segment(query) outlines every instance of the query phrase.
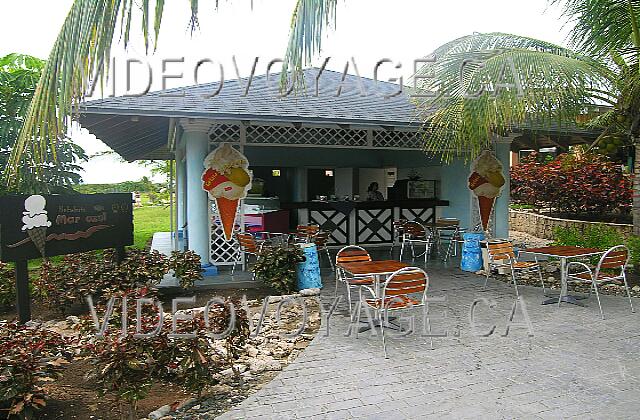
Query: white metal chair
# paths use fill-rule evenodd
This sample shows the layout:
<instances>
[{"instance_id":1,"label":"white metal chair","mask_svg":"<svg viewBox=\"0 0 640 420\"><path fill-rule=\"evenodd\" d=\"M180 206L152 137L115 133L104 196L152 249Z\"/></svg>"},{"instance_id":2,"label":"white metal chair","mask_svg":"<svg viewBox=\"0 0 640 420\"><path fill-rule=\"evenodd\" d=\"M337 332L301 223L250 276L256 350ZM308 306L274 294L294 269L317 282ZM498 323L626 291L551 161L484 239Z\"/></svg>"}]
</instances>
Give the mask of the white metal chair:
<instances>
[{"instance_id":1,"label":"white metal chair","mask_svg":"<svg viewBox=\"0 0 640 420\"><path fill-rule=\"evenodd\" d=\"M518 261L512 243L505 240L504 242L491 242L487 243L488 259L488 269L486 273L485 286L486 287L490 276L493 269L497 269L501 268L509 270L511 275L516 294L516 296L519 296L516 278L516 273L537 271L543 288L543 294L546 293L541 267L536 257L535 262Z\"/></svg>"},{"instance_id":2,"label":"white metal chair","mask_svg":"<svg viewBox=\"0 0 640 420\"><path fill-rule=\"evenodd\" d=\"M346 272L340 265L341 263L360 262L367 262L372 260L370 255L364 248L353 245L349 245L339 250L336 256L336 266L335 264L336 282L334 296L337 296L338 286L339 282L343 282L346 287L349 310L351 314L352 307L351 289L357 289L364 285L371 285L375 282L374 278L367 276L353 276Z\"/></svg>"},{"instance_id":3,"label":"white metal chair","mask_svg":"<svg viewBox=\"0 0 640 420\"><path fill-rule=\"evenodd\" d=\"M412 256L412 260L424 256L425 264L426 264L431 253L433 242L434 244L434 239L432 231L416 221L409 221L404 224L401 249L400 254L400 260L401 262L404 254L405 245L407 245L411 248ZM416 255L415 246L417 244L424 246L425 250L420 254Z\"/></svg>"},{"instance_id":4,"label":"white metal chair","mask_svg":"<svg viewBox=\"0 0 640 420\"><path fill-rule=\"evenodd\" d=\"M404 232L404 225L407 223L407 219L398 219L393 222L393 228L391 245L390 250L390 254L392 257L396 242L402 243Z\"/></svg>"},{"instance_id":5,"label":"white metal chair","mask_svg":"<svg viewBox=\"0 0 640 420\"><path fill-rule=\"evenodd\" d=\"M360 300L358 305L357 318L359 324L362 304L366 305L375 311L375 318L380 321L384 355L387 359L386 341L384 332L385 328L385 324L389 324L389 312L405 309L409 309L417 307L421 307L425 305L429 280L427 273L419 267L407 267L399 270L390 275L387 279L381 286L380 296L376 296L376 292L370 285L363 285L360 289ZM367 298L363 295L364 291L368 292L371 297Z\"/></svg>"},{"instance_id":6,"label":"white metal chair","mask_svg":"<svg viewBox=\"0 0 640 420\"><path fill-rule=\"evenodd\" d=\"M629 261L630 253L627 247L623 245L619 245L608 249L600 259L594 270L593 270L585 263L574 261L568 263L566 268L567 272L567 282L576 283L591 283L589 296L594 289L602 319L604 319L604 313L602 308L598 290L598 285L610 283L623 284L625 287L629 301L631 312L635 312L631 298L625 271ZM579 267L582 271L571 273L572 267Z\"/></svg>"}]
</instances>

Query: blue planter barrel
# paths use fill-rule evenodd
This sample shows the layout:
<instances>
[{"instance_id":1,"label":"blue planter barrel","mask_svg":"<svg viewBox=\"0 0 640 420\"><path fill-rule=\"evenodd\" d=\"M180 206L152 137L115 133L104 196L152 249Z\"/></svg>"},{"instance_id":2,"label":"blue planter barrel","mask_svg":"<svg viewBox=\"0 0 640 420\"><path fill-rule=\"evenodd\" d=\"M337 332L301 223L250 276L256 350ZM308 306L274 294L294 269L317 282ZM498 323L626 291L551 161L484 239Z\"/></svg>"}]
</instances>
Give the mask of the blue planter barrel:
<instances>
[{"instance_id":1,"label":"blue planter barrel","mask_svg":"<svg viewBox=\"0 0 640 420\"><path fill-rule=\"evenodd\" d=\"M484 233L472 233L463 233L463 241L461 264L461 269L464 271L475 272L481 270L483 267L482 250L481 252L480 241L485 239Z\"/></svg>"},{"instance_id":2,"label":"blue planter barrel","mask_svg":"<svg viewBox=\"0 0 640 420\"><path fill-rule=\"evenodd\" d=\"M315 244L303 244L301 247L306 259L304 262L298 264L297 270L298 286L298 290L314 288L322 288L322 284L317 249Z\"/></svg>"}]
</instances>

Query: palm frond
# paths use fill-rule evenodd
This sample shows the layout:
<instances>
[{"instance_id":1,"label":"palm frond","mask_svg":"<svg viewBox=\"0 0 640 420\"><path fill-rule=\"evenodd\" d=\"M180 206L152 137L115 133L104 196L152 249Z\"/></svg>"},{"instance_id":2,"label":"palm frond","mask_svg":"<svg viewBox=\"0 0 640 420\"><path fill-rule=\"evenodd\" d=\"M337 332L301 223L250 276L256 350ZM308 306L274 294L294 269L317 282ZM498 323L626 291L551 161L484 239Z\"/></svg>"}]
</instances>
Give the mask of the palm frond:
<instances>
[{"instance_id":1,"label":"palm frond","mask_svg":"<svg viewBox=\"0 0 640 420\"><path fill-rule=\"evenodd\" d=\"M144 0L139 4L133 0L75 0L65 20L44 67L25 121L15 146L12 150L9 163L3 174L6 182L13 182L23 166L21 159L26 150L30 150L29 154L36 163L57 157L51 155L49 151L57 149L53 145L66 135L71 115L83 99L88 88L96 73L100 73L101 78L106 76L114 34L118 26L125 46L128 44L134 12L141 17L143 37L147 47L153 42L155 46L159 35L165 0ZM192 25L197 25L198 0L190 0ZM153 32L148 31L153 21Z\"/></svg>"},{"instance_id":2,"label":"palm frond","mask_svg":"<svg viewBox=\"0 0 640 420\"><path fill-rule=\"evenodd\" d=\"M616 77L609 67L592 59L556 45L529 38L500 33L496 34L475 34L447 43L434 51L435 61L424 66L417 75L433 75L432 79L421 79L420 90L424 92L438 92L432 100L417 103L424 123L425 151L432 153L441 153L445 162L462 155L470 160L483 150L491 146L492 135L509 131L517 126L528 123L536 125L565 125L576 121L576 117L585 112L586 107L594 102L592 89L612 91Z\"/></svg>"},{"instance_id":3,"label":"palm frond","mask_svg":"<svg viewBox=\"0 0 640 420\"><path fill-rule=\"evenodd\" d=\"M553 0L552 3L561 5L564 9L563 13L568 23L574 25L570 35L571 45L577 49L598 58L606 57L612 51L631 53L637 56L640 45L640 34L638 30L640 15L640 0Z\"/></svg>"},{"instance_id":4,"label":"palm frond","mask_svg":"<svg viewBox=\"0 0 640 420\"><path fill-rule=\"evenodd\" d=\"M295 7L292 17L290 33L281 75L281 87L286 90L287 82L299 88L304 82L302 74L303 66L309 64L314 56L320 52L323 33L325 29L336 21L336 8L337 0L298 0ZM288 75L290 70L292 74L290 81Z\"/></svg>"}]
</instances>

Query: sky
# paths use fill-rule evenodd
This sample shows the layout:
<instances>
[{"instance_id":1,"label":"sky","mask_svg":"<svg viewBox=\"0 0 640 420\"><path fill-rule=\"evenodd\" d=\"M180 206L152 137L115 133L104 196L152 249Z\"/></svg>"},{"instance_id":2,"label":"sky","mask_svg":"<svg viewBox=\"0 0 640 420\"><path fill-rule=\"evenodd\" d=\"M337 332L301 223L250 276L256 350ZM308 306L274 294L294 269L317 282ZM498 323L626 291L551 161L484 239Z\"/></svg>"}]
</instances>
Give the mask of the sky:
<instances>
[{"instance_id":1,"label":"sky","mask_svg":"<svg viewBox=\"0 0 640 420\"><path fill-rule=\"evenodd\" d=\"M389 59L402 66L396 70L391 65L382 67L379 79L402 76L406 80L413 73L413 60L426 56L441 44L474 32L504 32L533 37L566 46L567 29L558 6L549 6L549 0L452 0L441 2L418 0L339 0L336 27L328 30L323 38L322 51L312 64L319 65L329 56L328 69L343 71L346 63L350 61L349 73L354 73L353 61L362 77L372 77L375 65L380 59ZM185 64L174 64L167 68L168 72L184 72L185 78L167 81L168 88L194 84L192 65L205 57L223 65L225 79L237 78L232 59L235 55L241 77L249 76L255 57L259 58L255 74L265 74L268 61L283 57L286 46L291 14L296 0L220 0L216 10L214 0L200 0L200 27L192 34L189 27L189 2L185 0L167 1L157 51L148 57L140 36L140 23L133 22L132 41L126 51L119 40L114 44L113 55L116 61L116 70L124 68L127 58L137 58L149 64L154 75L151 90L161 89L161 60L169 58L184 58ZM73 0L22 0L18 2L2 2L3 23L0 27L0 55L15 52L32 55L46 59ZM83 180L87 183L106 183L136 180L149 173L149 169L135 163L125 163L112 155L92 159L84 165ZM89 155L108 150L107 146L86 130L76 126L72 129L71 138L83 147ZM146 82L146 69L133 65L131 91L141 90ZM199 82L219 80L221 74L211 66L202 70ZM126 89L125 78L116 78L115 95L125 94ZM271 72L278 72L277 64Z\"/></svg>"}]
</instances>

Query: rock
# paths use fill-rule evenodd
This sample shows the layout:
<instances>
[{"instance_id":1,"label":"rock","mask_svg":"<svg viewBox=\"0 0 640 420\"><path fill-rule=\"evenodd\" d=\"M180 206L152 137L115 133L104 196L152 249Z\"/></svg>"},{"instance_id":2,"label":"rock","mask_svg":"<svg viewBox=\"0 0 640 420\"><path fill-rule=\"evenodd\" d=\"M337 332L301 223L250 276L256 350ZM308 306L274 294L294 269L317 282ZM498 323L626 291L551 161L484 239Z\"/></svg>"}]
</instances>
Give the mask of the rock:
<instances>
[{"instance_id":1,"label":"rock","mask_svg":"<svg viewBox=\"0 0 640 420\"><path fill-rule=\"evenodd\" d=\"M640 286L638 285L632 287L632 291L636 292L640 292Z\"/></svg>"},{"instance_id":2,"label":"rock","mask_svg":"<svg viewBox=\"0 0 640 420\"><path fill-rule=\"evenodd\" d=\"M550 265L550 264L545 267L545 271L548 273L554 273L558 271L558 267L554 265Z\"/></svg>"},{"instance_id":3,"label":"rock","mask_svg":"<svg viewBox=\"0 0 640 420\"><path fill-rule=\"evenodd\" d=\"M248 345L246 350L247 350L248 355L251 357L255 357L258 355L259 351L256 347L249 345Z\"/></svg>"},{"instance_id":4,"label":"rock","mask_svg":"<svg viewBox=\"0 0 640 420\"><path fill-rule=\"evenodd\" d=\"M169 405L164 405L156 410L150 413L149 412L148 418L152 420L158 420L166 416L170 413L171 413L171 406Z\"/></svg>"},{"instance_id":5,"label":"rock","mask_svg":"<svg viewBox=\"0 0 640 420\"><path fill-rule=\"evenodd\" d=\"M74 325L79 323L80 321L79 317L75 316L69 316L65 319L72 325Z\"/></svg>"},{"instance_id":6,"label":"rock","mask_svg":"<svg viewBox=\"0 0 640 420\"><path fill-rule=\"evenodd\" d=\"M190 398L184 401L179 404L178 405L175 410L182 410L194 408L189 406L198 400L195 398Z\"/></svg>"},{"instance_id":7,"label":"rock","mask_svg":"<svg viewBox=\"0 0 640 420\"><path fill-rule=\"evenodd\" d=\"M273 304L274 303L280 303L278 302L282 301L282 296L271 296L269 299L269 303Z\"/></svg>"},{"instance_id":8,"label":"rock","mask_svg":"<svg viewBox=\"0 0 640 420\"><path fill-rule=\"evenodd\" d=\"M318 288L311 288L309 289L304 289L300 291L300 295L303 296L316 296L320 294L320 289Z\"/></svg>"},{"instance_id":9,"label":"rock","mask_svg":"<svg viewBox=\"0 0 640 420\"><path fill-rule=\"evenodd\" d=\"M269 356L266 356L261 358L253 360L250 366L250 371L254 373L260 373L266 371L272 371L281 370L282 367L280 362L276 360Z\"/></svg>"}]
</instances>

